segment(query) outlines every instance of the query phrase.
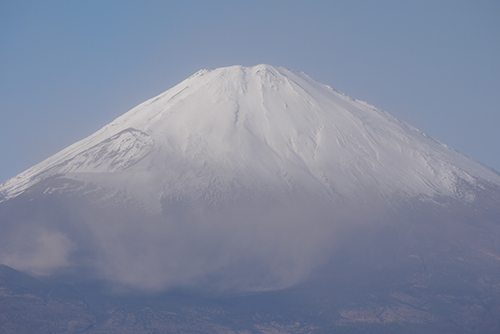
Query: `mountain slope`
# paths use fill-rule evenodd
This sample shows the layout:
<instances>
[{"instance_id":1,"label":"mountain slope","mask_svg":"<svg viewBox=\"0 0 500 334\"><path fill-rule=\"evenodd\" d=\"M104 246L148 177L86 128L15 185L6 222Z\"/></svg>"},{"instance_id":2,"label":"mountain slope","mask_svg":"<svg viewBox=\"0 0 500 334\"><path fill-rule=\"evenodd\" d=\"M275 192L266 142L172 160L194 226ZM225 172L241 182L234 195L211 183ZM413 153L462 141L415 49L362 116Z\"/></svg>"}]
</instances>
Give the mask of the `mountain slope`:
<instances>
[{"instance_id":1,"label":"mountain slope","mask_svg":"<svg viewBox=\"0 0 500 334\"><path fill-rule=\"evenodd\" d=\"M498 332L500 315L500 175L371 105L353 99L313 80L305 74L264 65L247 68L239 66L199 72L171 89L129 111L100 130L0 185L0 264L53 280L68 280L97 299L94 310L82 306L80 291L74 300L55 300L54 311L60 315L62 306L76 302L73 316L92 333L126 324L131 331L155 332L147 326L149 320L157 328L185 331L225 330L262 332L395 331L410 327L415 332ZM4 282L10 294L0 302L7 311L10 305L28 305L33 321L40 322L36 309L47 295L33 288L44 285L25 276L26 284L21 291L36 291L36 304L27 295L18 293L10 278ZM82 287L97 280L119 295L139 298L143 306L114 312L114 297ZM183 328L178 322L194 315L192 324ZM15 314L10 313L4 324L16 324ZM14 275L10 268L0 267L8 277ZM60 328L63 323L47 324L47 328ZM178 292L185 297L170 299ZM185 301L195 295L193 305Z\"/></svg>"},{"instance_id":2,"label":"mountain slope","mask_svg":"<svg viewBox=\"0 0 500 334\"><path fill-rule=\"evenodd\" d=\"M237 66L210 71L202 70L166 92L138 106L87 138L71 146L5 183L0 188L3 198L8 199L16 196L43 179L55 175L103 185L108 188L121 191L141 201L156 211L160 210L160 198L168 197L215 202L232 198L241 192L251 192L277 194L304 190L317 197L335 200L359 198L371 188L386 199L396 194L411 197L441 195L464 196L456 189L460 179L473 184L477 178L500 184L500 175L427 136L416 129L365 103L350 98L314 81L304 74L265 65L249 68Z\"/></svg>"}]
</instances>

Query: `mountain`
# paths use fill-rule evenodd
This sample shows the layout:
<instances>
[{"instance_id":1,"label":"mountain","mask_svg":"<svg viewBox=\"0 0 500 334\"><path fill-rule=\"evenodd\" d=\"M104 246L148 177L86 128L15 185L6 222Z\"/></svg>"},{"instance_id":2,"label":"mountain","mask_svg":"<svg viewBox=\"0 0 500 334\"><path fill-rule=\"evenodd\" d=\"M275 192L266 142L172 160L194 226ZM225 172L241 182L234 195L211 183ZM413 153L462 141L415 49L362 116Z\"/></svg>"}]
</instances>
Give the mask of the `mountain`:
<instances>
[{"instance_id":1,"label":"mountain","mask_svg":"<svg viewBox=\"0 0 500 334\"><path fill-rule=\"evenodd\" d=\"M165 330L164 313L177 314L171 325L181 331L201 331L312 332L388 332L410 327L408 333L427 332L496 332L500 325L500 175L379 109L349 97L300 73L265 64L252 67L237 66L200 71L171 89L135 107L100 130L0 185L0 214L3 233L0 237L0 263L43 279L53 286L69 286L73 300L56 303L72 306L89 332L97 331L105 314L116 312L115 298L131 298L137 305L124 312ZM90 293L85 282L104 282L113 297L98 289ZM9 293L1 303L24 303L26 294ZM204 315L181 330L188 309ZM178 300L159 308L157 298ZM14 327L15 315L2 322ZM139 304L152 312L140 315ZM4 291L12 291L9 281L4 281ZM85 300L89 294L96 296L92 303ZM176 290L184 297L171 297ZM224 320L213 314L226 314ZM46 293L35 298L47 299Z\"/></svg>"},{"instance_id":2,"label":"mountain","mask_svg":"<svg viewBox=\"0 0 500 334\"><path fill-rule=\"evenodd\" d=\"M278 193L304 188L330 200L356 196L370 187L375 187L381 196L390 196L397 192L409 196L458 195L456 187L459 178L468 181L478 178L499 184L500 176L375 107L353 99L314 81L305 74L265 65L249 68L237 66L210 71L202 70L168 91L141 104L87 138L71 146L5 183L0 189L5 200L12 198L48 177L62 175L71 179L102 184L106 187L124 192L160 211L158 198L177 197L214 202L231 198L239 192Z\"/></svg>"}]
</instances>

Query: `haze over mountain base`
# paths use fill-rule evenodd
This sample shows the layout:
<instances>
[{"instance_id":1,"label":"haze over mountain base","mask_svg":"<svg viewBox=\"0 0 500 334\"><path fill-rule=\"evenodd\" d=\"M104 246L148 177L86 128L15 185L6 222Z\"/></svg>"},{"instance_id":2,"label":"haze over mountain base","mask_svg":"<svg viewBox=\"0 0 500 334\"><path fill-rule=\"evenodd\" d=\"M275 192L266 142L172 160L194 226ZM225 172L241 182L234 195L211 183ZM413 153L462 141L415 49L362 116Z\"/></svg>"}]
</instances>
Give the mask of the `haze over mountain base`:
<instances>
[{"instance_id":1,"label":"haze over mountain base","mask_svg":"<svg viewBox=\"0 0 500 334\"><path fill-rule=\"evenodd\" d=\"M330 249L330 256L309 272L305 281L288 288L247 294L236 290L228 291L228 286L254 288L258 276L273 272L267 267L257 273L250 272L256 265L247 263L248 268L234 267L232 275L214 277L210 280L191 282L188 288L170 288L168 292L143 293L109 280L102 281L62 272L57 275L29 278L6 267L0 268L0 305L3 314L0 325L8 333L34 332L51 333L108 333L117 332L152 333L164 331L176 333L195 332L216 333L423 333L495 333L499 331L500 307L500 275L497 238L500 233L500 222L498 218L499 205L480 212L474 207L443 199L442 204L414 202L412 207L385 215L386 220L368 226L358 225L356 229L343 232L340 242ZM146 278L149 262L142 266L135 263L129 266L130 276ZM236 273L250 277L235 277ZM160 271L153 269L152 276Z\"/></svg>"},{"instance_id":2,"label":"haze over mountain base","mask_svg":"<svg viewBox=\"0 0 500 334\"><path fill-rule=\"evenodd\" d=\"M47 275L76 270L85 272L93 278L110 280L132 288L147 291L159 291L176 287L201 288L222 292L250 292L283 289L305 281L314 269L326 263L334 250L343 245L348 234L368 228L382 220L381 208L365 201L363 207L343 202L343 206L298 195L239 197L221 204L207 204L176 200L162 200L163 211L160 215L148 212L134 203L106 205L96 204L94 196L82 195L79 191L71 190L69 197L67 191L72 188L66 184L63 190L44 195L37 190L0 204L0 208L6 233L0 238L5 248L2 254L2 263L39 275ZM67 182L63 179L55 179L50 182Z\"/></svg>"}]
</instances>

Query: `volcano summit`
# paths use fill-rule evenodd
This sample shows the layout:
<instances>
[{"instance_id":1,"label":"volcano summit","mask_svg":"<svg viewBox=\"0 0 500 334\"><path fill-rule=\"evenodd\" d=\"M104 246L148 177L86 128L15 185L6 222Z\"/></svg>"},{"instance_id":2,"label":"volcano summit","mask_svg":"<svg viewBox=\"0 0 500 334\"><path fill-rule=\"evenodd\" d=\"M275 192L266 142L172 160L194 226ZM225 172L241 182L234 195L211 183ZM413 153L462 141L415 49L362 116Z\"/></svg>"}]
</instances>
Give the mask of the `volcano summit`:
<instances>
[{"instance_id":1,"label":"volcano summit","mask_svg":"<svg viewBox=\"0 0 500 334\"><path fill-rule=\"evenodd\" d=\"M36 275L83 275L89 279L99 279L142 291L162 291L180 288L219 294L266 293L313 285L324 291L370 291L351 300L333 293L335 300L317 323L344 326L359 324L413 323L421 325L445 323L465 331L497 329L500 316L500 175L375 107L349 97L300 73L265 64L252 67L235 66L213 70L202 70L171 89L135 107L100 130L0 185L0 214L2 227L0 263ZM438 304L447 310L445 316L435 310Z\"/></svg>"},{"instance_id":2,"label":"volcano summit","mask_svg":"<svg viewBox=\"0 0 500 334\"><path fill-rule=\"evenodd\" d=\"M459 180L481 179L500 184L500 176L375 107L353 99L314 81L305 74L265 65L248 68L237 66L210 71L202 70L166 92L141 104L87 138L71 146L5 183L0 189L5 199L12 198L41 181L55 175L102 185L109 190L121 191L158 211L160 198L185 198L193 201L216 202L231 199L241 193L278 194L305 190L331 201L358 197L369 188L374 188L384 199L396 194L406 197L444 195L456 196Z\"/></svg>"}]
</instances>

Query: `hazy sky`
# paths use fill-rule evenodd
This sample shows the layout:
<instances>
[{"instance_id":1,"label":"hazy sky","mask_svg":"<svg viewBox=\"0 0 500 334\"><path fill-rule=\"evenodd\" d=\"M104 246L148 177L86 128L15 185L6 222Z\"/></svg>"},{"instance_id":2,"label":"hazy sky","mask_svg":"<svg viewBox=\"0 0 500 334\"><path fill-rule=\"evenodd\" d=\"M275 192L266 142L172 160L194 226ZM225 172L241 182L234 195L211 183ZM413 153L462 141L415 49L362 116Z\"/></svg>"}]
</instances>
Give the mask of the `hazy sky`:
<instances>
[{"instance_id":1,"label":"hazy sky","mask_svg":"<svg viewBox=\"0 0 500 334\"><path fill-rule=\"evenodd\" d=\"M500 4L499 0L401 1L294 1L290 0L212 1L44 1L0 0L0 183L28 168L76 141L84 138L141 102L168 89L202 68L214 68L239 64L247 66L265 63L305 72L317 81L327 84L355 98L369 102L473 158L500 171Z\"/></svg>"}]
</instances>

